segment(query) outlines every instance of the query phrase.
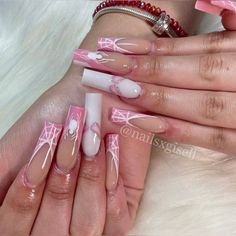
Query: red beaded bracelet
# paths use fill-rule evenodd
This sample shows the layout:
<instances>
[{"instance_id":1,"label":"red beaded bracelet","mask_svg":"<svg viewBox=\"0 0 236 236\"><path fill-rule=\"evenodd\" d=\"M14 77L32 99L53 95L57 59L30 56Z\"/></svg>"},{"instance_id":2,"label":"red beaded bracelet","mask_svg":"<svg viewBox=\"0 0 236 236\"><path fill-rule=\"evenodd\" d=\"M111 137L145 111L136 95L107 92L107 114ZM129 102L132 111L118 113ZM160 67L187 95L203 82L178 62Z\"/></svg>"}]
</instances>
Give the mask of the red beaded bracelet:
<instances>
[{"instance_id":1,"label":"red beaded bracelet","mask_svg":"<svg viewBox=\"0 0 236 236\"><path fill-rule=\"evenodd\" d=\"M170 37L184 37L189 36L182 28L177 21L166 14L166 12L161 10L160 8L150 4L151 3L146 3L140 0L135 1L131 0L125 0L121 1L113 0L106 0L98 5L93 14L94 21L99 17L104 14L114 12L120 12L136 16L145 20L153 25L153 31L160 35L166 33Z\"/></svg>"}]
</instances>

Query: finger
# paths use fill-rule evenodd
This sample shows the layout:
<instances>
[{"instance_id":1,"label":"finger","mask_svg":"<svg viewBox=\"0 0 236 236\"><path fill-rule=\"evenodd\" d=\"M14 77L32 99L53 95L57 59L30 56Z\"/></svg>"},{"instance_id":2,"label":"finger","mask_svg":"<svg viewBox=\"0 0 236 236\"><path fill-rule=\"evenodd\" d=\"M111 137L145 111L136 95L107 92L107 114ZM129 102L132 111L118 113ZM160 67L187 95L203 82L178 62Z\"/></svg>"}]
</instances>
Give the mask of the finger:
<instances>
[{"instance_id":1,"label":"finger","mask_svg":"<svg viewBox=\"0 0 236 236\"><path fill-rule=\"evenodd\" d=\"M139 97L142 91L140 85L134 81L163 85L170 87L211 90L230 91L236 91L235 75L236 71L234 63L236 59L236 54L222 53L218 53L214 54L207 54L191 56L140 56L129 60L135 59L137 65L133 67L132 71L124 77L119 76L115 76L108 74L85 69L82 81L84 85L115 94L122 97L133 98Z\"/></svg>"},{"instance_id":2,"label":"finger","mask_svg":"<svg viewBox=\"0 0 236 236\"><path fill-rule=\"evenodd\" d=\"M225 153L231 155L236 155L235 144L231 141L236 139L236 134L235 130L217 127L213 127L205 126L200 125L184 121L165 117L165 118L171 126L171 130L164 133L159 134L159 136L167 138L167 139L186 144L189 144L206 148ZM183 154L183 156L190 155L191 150L184 150L180 148L176 150L176 154ZM154 139L153 145L157 147L163 145L159 141Z\"/></svg>"},{"instance_id":3,"label":"finger","mask_svg":"<svg viewBox=\"0 0 236 236\"><path fill-rule=\"evenodd\" d=\"M205 34L180 38L158 38L152 41L138 38L103 38L99 39L98 44L98 49L104 51L116 52L128 54L142 55L146 54L165 55L189 55L206 53L227 52L232 52L236 50L236 32L223 31L221 32L216 32ZM235 13L231 11L224 11L222 18L223 24L233 29L235 21Z\"/></svg>"},{"instance_id":4,"label":"finger","mask_svg":"<svg viewBox=\"0 0 236 236\"><path fill-rule=\"evenodd\" d=\"M236 118L234 115L236 107L234 102L236 98L235 93L200 91L194 91L190 90L178 89L171 88L146 84L142 84L143 91L140 97L133 99L121 99L130 104L138 106L144 108L150 112L162 114L168 116L193 122L200 124L229 128L235 128ZM164 128L167 129L168 125Z\"/></svg>"},{"instance_id":5,"label":"finger","mask_svg":"<svg viewBox=\"0 0 236 236\"><path fill-rule=\"evenodd\" d=\"M31 159L28 165L24 168L21 171L16 178L9 190L5 198L2 206L0 210L0 227L2 235L29 235L40 205L41 199L43 193L45 182L46 177L50 167L51 163L55 150L56 145L60 135L61 130L61 126L49 122L45 122L44 128L39 138L38 142ZM11 223L14 222L14 225Z\"/></svg>"},{"instance_id":6,"label":"finger","mask_svg":"<svg viewBox=\"0 0 236 236\"><path fill-rule=\"evenodd\" d=\"M222 23L225 28L229 30L236 30L236 15L235 11L228 10L224 10L221 15L222 17Z\"/></svg>"},{"instance_id":7,"label":"finger","mask_svg":"<svg viewBox=\"0 0 236 236\"><path fill-rule=\"evenodd\" d=\"M75 106L70 106L64 126L64 130L59 143L56 155L56 162L53 167L48 178L39 212L33 228L33 235L69 235L69 229L71 218L73 201L78 172L79 171L80 161L79 149L81 144L81 140L84 126L85 110L84 108ZM48 222L52 222L49 225Z\"/></svg>"},{"instance_id":8,"label":"finger","mask_svg":"<svg viewBox=\"0 0 236 236\"><path fill-rule=\"evenodd\" d=\"M105 184L105 160L104 145L102 141L101 149L96 156L92 157L87 157L83 156L80 169L79 174L76 192L74 200L73 210L70 231L72 235L102 235L102 233L105 221L106 197Z\"/></svg>"}]
</instances>

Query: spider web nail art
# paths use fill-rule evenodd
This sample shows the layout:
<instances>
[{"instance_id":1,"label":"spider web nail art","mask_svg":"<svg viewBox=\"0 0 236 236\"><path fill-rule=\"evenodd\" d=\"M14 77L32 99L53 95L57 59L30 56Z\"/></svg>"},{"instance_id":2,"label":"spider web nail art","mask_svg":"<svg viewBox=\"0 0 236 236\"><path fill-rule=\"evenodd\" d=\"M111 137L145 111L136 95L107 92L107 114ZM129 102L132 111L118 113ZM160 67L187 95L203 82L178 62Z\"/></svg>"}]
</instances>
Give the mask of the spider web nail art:
<instances>
[{"instance_id":1,"label":"spider web nail art","mask_svg":"<svg viewBox=\"0 0 236 236\"><path fill-rule=\"evenodd\" d=\"M111 154L111 158L113 165L111 165L111 172L114 165L115 167L115 169L117 177L118 179L119 173L119 135L117 134L109 134L107 137L107 153L109 153Z\"/></svg>"}]
</instances>

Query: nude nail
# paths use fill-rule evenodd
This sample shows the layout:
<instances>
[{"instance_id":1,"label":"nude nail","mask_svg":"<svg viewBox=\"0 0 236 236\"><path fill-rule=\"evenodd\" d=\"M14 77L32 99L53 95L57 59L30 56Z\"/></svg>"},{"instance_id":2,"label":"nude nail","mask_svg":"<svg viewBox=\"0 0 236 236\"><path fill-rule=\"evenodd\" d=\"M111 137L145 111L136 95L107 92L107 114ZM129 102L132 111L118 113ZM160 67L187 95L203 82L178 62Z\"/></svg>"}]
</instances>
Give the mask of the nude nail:
<instances>
[{"instance_id":1,"label":"nude nail","mask_svg":"<svg viewBox=\"0 0 236 236\"><path fill-rule=\"evenodd\" d=\"M86 93L85 102L85 107L87 114L86 119L86 123L82 140L82 145L84 154L88 157L94 157L98 152L100 147L101 137L101 130L100 126L101 126L102 105L102 95L98 93Z\"/></svg>"},{"instance_id":2,"label":"nude nail","mask_svg":"<svg viewBox=\"0 0 236 236\"><path fill-rule=\"evenodd\" d=\"M218 15L220 15L223 9L224 8L218 7L215 3L213 6L212 2L214 1L208 0L197 0L195 5L195 9L211 14Z\"/></svg>"},{"instance_id":3,"label":"nude nail","mask_svg":"<svg viewBox=\"0 0 236 236\"><path fill-rule=\"evenodd\" d=\"M58 149L56 159L57 168L61 171L65 173L67 173L71 171L75 165L78 157L78 154L81 143L83 130L85 121L86 113L84 108L82 107L73 106L71 105L68 112L64 127L63 133L60 140Z\"/></svg>"},{"instance_id":4,"label":"nude nail","mask_svg":"<svg viewBox=\"0 0 236 236\"><path fill-rule=\"evenodd\" d=\"M136 98L140 95L142 90L140 85L137 83L133 81L119 76L115 76L110 74L103 73L91 70L85 69L82 78L82 84L91 87L105 91L122 97L129 98Z\"/></svg>"},{"instance_id":5,"label":"nude nail","mask_svg":"<svg viewBox=\"0 0 236 236\"><path fill-rule=\"evenodd\" d=\"M119 174L119 135L117 134L108 134L106 138L106 147L107 167L106 186L106 187L108 191L112 191L115 190L118 182Z\"/></svg>"},{"instance_id":6,"label":"nude nail","mask_svg":"<svg viewBox=\"0 0 236 236\"><path fill-rule=\"evenodd\" d=\"M162 118L157 117L134 112L115 108L113 108L112 111L111 116L111 120L113 123L124 124L132 126L149 132L157 133L161 133L165 132L168 128L168 123Z\"/></svg>"},{"instance_id":7,"label":"nude nail","mask_svg":"<svg viewBox=\"0 0 236 236\"><path fill-rule=\"evenodd\" d=\"M26 168L25 175L25 182L31 187L35 187L41 184L46 177L49 171L57 144L62 130L62 125L57 124L46 121L44 125L44 127L39 138L35 149L29 163Z\"/></svg>"},{"instance_id":8,"label":"nude nail","mask_svg":"<svg viewBox=\"0 0 236 236\"><path fill-rule=\"evenodd\" d=\"M74 58L73 60L75 64L77 64L81 65L85 67L96 69L98 70L112 72L118 74L126 74L130 73L135 66L135 61L131 59L127 56L117 53L103 52L98 52L100 51L94 52L90 51L81 49L77 49L74 53Z\"/></svg>"},{"instance_id":9,"label":"nude nail","mask_svg":"<svg viewBox=\"0 0 236 236\"><path fill-rule=\"evenodd\" d=\"M135 38L114 38L116 37L106 38L102 37L98 39L98 41L97 46L98 50L114 52L117 52L125 54L137 54L141 55L143 54L147 54L151 52L152 44L147 40Z\"/></svg>"}]
</instances>

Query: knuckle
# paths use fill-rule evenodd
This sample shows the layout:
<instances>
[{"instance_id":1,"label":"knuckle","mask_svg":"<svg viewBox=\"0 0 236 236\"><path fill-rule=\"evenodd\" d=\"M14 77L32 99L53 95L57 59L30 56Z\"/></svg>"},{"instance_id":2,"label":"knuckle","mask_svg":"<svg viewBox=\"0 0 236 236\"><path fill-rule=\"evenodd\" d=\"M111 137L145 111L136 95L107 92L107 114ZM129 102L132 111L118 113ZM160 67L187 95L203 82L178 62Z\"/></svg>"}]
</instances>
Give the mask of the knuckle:
<instances>
[{"instance_id":1,"label":"knuckle","mask_svg":"<svg viewBox=\"0 0 236 236\"><path fill-rule=\"evenodd\" d=\"M154 101L154 102L153 106L156 107L156 106L158 107L162 107L166 106L168 99L168 95L169 93L167 88L163 87L157 87L159 88L155 91L150 92L150 101Z\"/></svg>"},{"instance_id":2,"label":"knuckle","mask_svg":"<svg viewBox=\"0 0 236 236\"><path fill-rule=\"evenodd\" d=\"M209 54L211 55L203 55L199 56L199 75L202 80L211 82L215 80L216 76L224 70L224 65L225 63L223 57L219 54L215 55Z\"/></svg>"},{"instance_id":3,"label":"knuckle","mask_svg":"<svg viewBox=\"0 0 236 236\"><path fill-rule=\"evenodd\" d=\"M90 236L100 236L101 234L101 232L95 228L90 225L88 225L76 224L78 225L72 224L70 228L70 232L71 234L69 235L74 236L79 236L83 235Z\"/></svg>"},{"instance_id":4,"label":"knuckle","mask_svg":"<svg viewBox=\"0 0 236 236\"><path fill-rule=\"evenodd\" d=\"M207 36L203 38L203 42L204 48L208 51L206 52L212 53L218 51L222 46L225 40L227 35L226 36L227 32L225 31L221 31L223 32L213 32L206 35Z\"/></svg>"},{"instance_id":5,"label":"knuckle","mask_svg":"<svg viewBox=\"0 0 236 236\"><path fill-rule=\"evenodd\" d=\"M49 184L47 188L47 192L48 196L54 200L59 201L67 200L71 198L72 198L73 194L69 187L65 185L66 186L61 186L54 184Z\"/></svg>"},{"instance_id":6,"label":"knuckle","mask_svg":"<svg viewBox=\"0 0 236 236\"><path fill-rule=\"evenodd\" d=\"M7 204L13 211L18 213L21 214L25 214L23 215L29 214L35 210L37 206L36 201L34 199L29 196L27 197L23 197L23 198L15 196L10 199L8 199Z\"/></svg>"},{"instance_id":7,"label":"knuckle","mask_svg":"<svg viewBox=\"0 0 236 236\"><path fill-rule=\"evenodd\" d=\"M225 133L223 128L217 128L219 127L215 128L214 128L210 136L210 144L214 147L218 149L222 149L225 145L226 141Z\"/></svg>"},{"instance_id":8,"label":"knuckle","mask_svg":"<svg viewBox=\"0 0 236 236\"><path fill-rule=\"evenodd\" d=\"M85 167L83 168L82 168L79 174L79 178L88 182L95 183L101 182L102 180L102 176L99 170L95 170L94 168L90 167Z\"/></svg>"},{"instance_id":9,"label":"knuckle","mask_svg":"<svg viewBox=\"0 0 236 236\"><path fill-rule=\"evenodd\" d=\"M202 116L207 119L214 120L215 120L218 118L219 114L222 114L222 112L225 108L225 103L224 99L220 96L212 92L213 93L208 93L204 95L202 101L200 102L200 106L202 110Z\"/></svg>"}]
</instances>

